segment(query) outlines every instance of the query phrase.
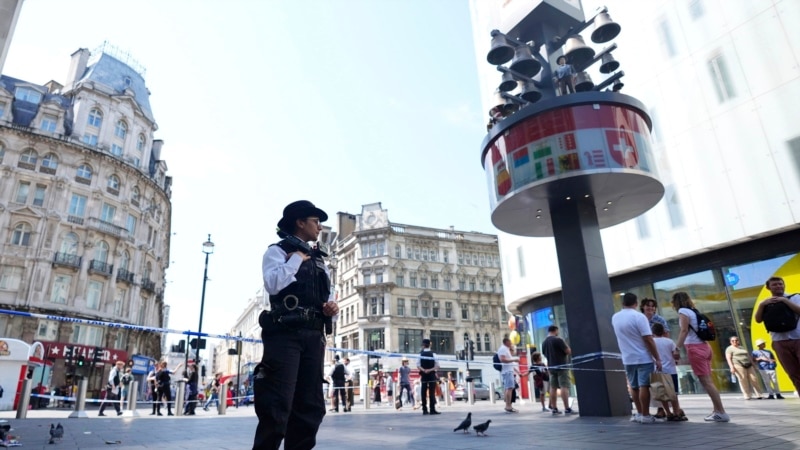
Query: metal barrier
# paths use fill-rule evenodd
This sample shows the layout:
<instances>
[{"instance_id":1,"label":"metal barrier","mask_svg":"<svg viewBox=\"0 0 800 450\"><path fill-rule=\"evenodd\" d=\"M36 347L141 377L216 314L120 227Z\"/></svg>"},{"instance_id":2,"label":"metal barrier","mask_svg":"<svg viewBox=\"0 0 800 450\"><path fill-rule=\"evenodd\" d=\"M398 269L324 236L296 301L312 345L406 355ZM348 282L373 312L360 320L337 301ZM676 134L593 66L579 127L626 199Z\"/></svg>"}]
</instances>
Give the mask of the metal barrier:
<instances>
[{"instance_id":1,"label":"metal barrier","mask_svg":"<svg viewBox=\"0 0 800 450\"><path fill-rule=\"evenodd\" d=\"M372 388L372 380L370 379L371 380L367 380L366 387L366 394L363 393L364 389L362 389L362 396L364 400L365 409L370 409L371 400Z\"/></svg>"},{"instance_id":2,"label":"metal barrier","mask_svg":"<svg viewBox=\"0 0 800 450\"><path fill-rule=\"evenodd\" d=\"M138 410L137 412L138 382L136 381L131 381L128 389L127 408L123 412L123 417L138 417L139 415Z\"/></svg>"},{"instance_id":3,"label":"metal barrier","mask_svg":"<svg viewBox=\"0 0 800 450\"><path fill-rule=\"evenodd\" d=\"M23 381L19 401L17 406L16 417L18 419L22 419L26 418L28 408L30 403L31 387L32 380L25 378Z\"/></svg>"},{"instance_id":4,"label":"metal barrier","mask_svg":"<svg viewBox=\"0 0 800 450\"><path fill-rule=\"evenodd\" d=\"M88 384L88 379L80 379L79 383L79 387L74 411L67 418L89 418L85 410L86 395Z\"/></svg>"},{"instance_id":5,"label":"metal barrier","mask_svg":"<svg viewBox=\"0 0 800 450\"><path fill-rule=\"evenodd\" d=\"M175 407L176 410L175 413L176 416L184 416L184 400L185 394L186 380L181 379L177 381Z\"/></svg>"},{"instance_id":6,"label":"metal barrier","mask_svg":"<svg viewBox=\"0 0 800 450\"><path fill-rule=\"evenodd\" d=\"M227 386L221 384L218 395L219 399L218 414L221 415L225 415L226 413L227 402L228 392Z\"/></svg>"}]
</instances>

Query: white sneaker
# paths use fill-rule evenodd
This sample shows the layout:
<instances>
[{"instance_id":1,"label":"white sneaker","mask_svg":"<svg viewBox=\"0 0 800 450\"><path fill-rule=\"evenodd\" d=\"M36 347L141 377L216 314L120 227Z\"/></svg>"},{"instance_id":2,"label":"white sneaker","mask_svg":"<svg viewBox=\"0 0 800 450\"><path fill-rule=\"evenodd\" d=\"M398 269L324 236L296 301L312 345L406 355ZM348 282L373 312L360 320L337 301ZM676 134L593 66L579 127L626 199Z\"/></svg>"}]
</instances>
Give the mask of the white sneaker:
<instances>
[{"instance_id":1,"label":"white sneaker","mask_svg":"<svg viewBox=\"0 0 800 450\"><path fill-rule=\"evenodd\" d=\"M714 411L712 414L704 418L704 421L711 422L728 422L731 420L730 419L729 415L725 413L721 413Z\"/></svg>"},{"instance_id":2,"label":"white sneaker","mask_svg":"<svg viewBox=\"0 0 800 450\"><path fill-rule=\"evenodd\" d=\"M641 417L642 417L640 413L636 413L630 418L630 422L635 422L640 423L641 421Z\"/></svg>"},{"instance_id":3,"label":"white sneaker","mask_svg":"<svg viewBox=\"0 0 800 450\"><path fill-rule=\"evenodd\" d=\"M656 422L656 420L654 416L650 415L645 415L647 416L641 416L640 423L643 424L652 424Z\"/></svg>"}]
</instances>

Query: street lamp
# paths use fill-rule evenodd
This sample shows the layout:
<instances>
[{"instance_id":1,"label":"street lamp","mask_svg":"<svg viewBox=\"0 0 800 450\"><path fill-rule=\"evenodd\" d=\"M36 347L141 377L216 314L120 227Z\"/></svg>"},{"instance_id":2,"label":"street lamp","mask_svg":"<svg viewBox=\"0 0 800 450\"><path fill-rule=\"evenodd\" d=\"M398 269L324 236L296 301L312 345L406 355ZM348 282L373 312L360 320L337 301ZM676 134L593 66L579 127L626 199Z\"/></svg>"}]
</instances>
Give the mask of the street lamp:
<instances>
[{"instance_id":1,"label":"street lamp","mask_svg":"<svg viewBox=\"0 0 800 450\"><path fill-rule=\"evenodd\" d=\"M195 356L196 364L200 363L200 351L203 346L200 345L205 341L201 338L202 334L203 315L206 287L206 283L208 279L208 267L209 255L213 253L214 249L214 243L211 241L209 233L207 241L202 244L202 250L205 255L205 263L201 298L200 313L197 338L196 343L197 342Z\"/></svg>"}]
</instances>

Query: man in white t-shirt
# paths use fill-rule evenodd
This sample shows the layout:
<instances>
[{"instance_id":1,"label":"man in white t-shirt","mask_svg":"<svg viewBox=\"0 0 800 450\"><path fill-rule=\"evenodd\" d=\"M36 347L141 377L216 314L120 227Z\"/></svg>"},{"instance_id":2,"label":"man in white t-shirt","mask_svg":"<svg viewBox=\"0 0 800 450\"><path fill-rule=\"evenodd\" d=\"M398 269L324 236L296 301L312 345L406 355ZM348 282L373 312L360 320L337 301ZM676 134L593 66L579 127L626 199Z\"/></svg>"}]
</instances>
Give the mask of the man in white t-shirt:
<instances>
[{"instance_id":1,"label":"man in white t-shirt","mask_svg":"<svg viewBox=\"0 0 800 450\"><path fill-rule=\"evenodd\" d=\"M498 349L497 353L502 365L501 375L503 383L505 406L505 411L511 413L519 412L512 407L512 397L515 386L515 381L514 377L515 369L515 363L519 361L518 357L512 356L511 350L512 346L511 340L508 338L503 338L503 345Z\"/></svg>"},{"instance_id":2,"label":"man in white t-shirt","mask_svg":"<svg viewBox=\"0 0 800 450\"><path fill-rule=\"evenodd\" d=\"M770 332L772 340L772 347L785 371L789 376L796 390L800 393L800 320L795 329L787 332ZM755 319L757 323L762 323L765 306L781 302L785 303L796 315L800 316L800 294L785 294L785 281L779 277L771 277L766 281L766 286L773 296L761 302L756 310Z\"/></svg>"},{"instance_id":3,"label":"man in white t-shirt","mask_svg":"<svg viewBox=\"0 0 800 450\"><path fill-rule=\"evenodd\" d=\"M647 317L637 310L638 302L637 296L632 293L623 294L622 310L612 315L612 324L616 335L627 377L632 391L632 395L637 411L636 421L645 424L655 423L655 418L649 414L650 398L650 376L654 368L654 360L656 370L661 371L662 366L649 324Z\"/></svg>"}]
</instances>

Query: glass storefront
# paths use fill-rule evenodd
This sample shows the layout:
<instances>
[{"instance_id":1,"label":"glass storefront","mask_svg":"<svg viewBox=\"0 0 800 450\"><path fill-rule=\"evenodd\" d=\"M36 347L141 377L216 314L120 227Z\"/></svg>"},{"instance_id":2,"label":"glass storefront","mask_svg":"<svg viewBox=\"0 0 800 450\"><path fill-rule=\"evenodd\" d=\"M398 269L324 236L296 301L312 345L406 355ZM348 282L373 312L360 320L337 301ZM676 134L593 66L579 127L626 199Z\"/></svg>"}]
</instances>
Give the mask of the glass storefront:
<instances>
[{"instance_id":1,"label":"glass storefront","mask_svg":"<svg viewBox=\"0 0 800 450\"><path fill-rule=\"evenodd\" d=\"M624 286L616 285L613 295L617 312L621 307L621 295L627 292L635 293L640 299L647 297L657 299L659 314L667 320L673 341L677 341L679 329L677 312L671 306L671 297L676 292L683 291L688 293L698 309L711 318L717 330L717 339L710 343L713 352L712 367L716 386L723 392L739 392L739 385L731 380L731 374L725 358L725 350L728 346L730 337L738 336L746 349L753 351L755 339L762 338L767 341L767 348L771 350L771 341L762 324L754 324L753 313L758 302L769 296L763 284L770 276L780 276L786 280L787 293L800 292L800 253L730 266L721 266L640 285ZM536 309L526 316L529 338L535 343L540 343L547 337L547 328L553 324L559 326L561 336L569 343L569 336L563 304L552 304ZM702 386L692 372L684 351L678 363L679 393L704 393ZM783 391L792 391L792 384L779 366L779 382ZM561 303L554 299L553 303Z\"/></svg>"}]
</instances>

